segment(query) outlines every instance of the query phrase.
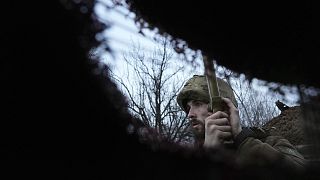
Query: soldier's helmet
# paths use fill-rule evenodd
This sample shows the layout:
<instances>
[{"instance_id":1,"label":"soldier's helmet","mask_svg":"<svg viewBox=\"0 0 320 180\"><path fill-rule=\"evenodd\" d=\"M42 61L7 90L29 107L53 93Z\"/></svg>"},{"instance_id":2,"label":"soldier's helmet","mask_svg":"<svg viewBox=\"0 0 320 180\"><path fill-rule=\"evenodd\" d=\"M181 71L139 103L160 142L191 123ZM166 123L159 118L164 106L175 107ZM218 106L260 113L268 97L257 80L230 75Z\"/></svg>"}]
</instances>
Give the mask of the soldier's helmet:
<instances>
[{"instance_id":1,"label":"soldier's helmet","mask_svg":"<svg viewBox=\"0 0 320 180\"><path fill-rule=\"evenodd\" d=\"M177 96L177 101L180 107L187 113L186 108L187 103L191 100L198 100L205 103L209 103L210 102L210 98L207 83L206 77L203 75L195 75L187 81L182 89ZM217 81L219 89L220 95L220 96L225 97L230 99L237 108L237 102L232 89L230 85L225 81L220 78L217 77Z\"/></svg>"}]
</instances>

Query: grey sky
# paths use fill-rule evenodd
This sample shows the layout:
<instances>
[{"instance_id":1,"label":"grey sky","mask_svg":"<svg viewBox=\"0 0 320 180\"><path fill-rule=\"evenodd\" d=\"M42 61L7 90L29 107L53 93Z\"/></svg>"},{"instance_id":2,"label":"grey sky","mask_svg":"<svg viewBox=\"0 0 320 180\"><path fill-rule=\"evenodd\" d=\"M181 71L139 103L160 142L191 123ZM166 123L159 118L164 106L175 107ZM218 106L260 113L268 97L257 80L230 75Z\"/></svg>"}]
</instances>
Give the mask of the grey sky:
<instances>
[{"instance_id":1,"label":"grey sky","mask_svg":"<svg viewBox=\"0 0 320 180\"><path fill-rule=\"evenodd\" d=\"M103 4L96 3L95 11L100 18L101 22L107 22L111 23L111 28L105 31L102 35L106 37L109 41L108 43L113 51L115 56L113 57L108 54L105 54L101 61L107 64L111 67L112 71L119 76L123 76L128 70L125 63L123 59L123 54L130 50L133 44L137 44L138 43L143 51L151 53L159 44L153 40L155 33L147 29L143 30L144 36L138 33L139 31L133 20L135 15L131 12L130 12L125 8L119 7L112 9L107 9L103 6L113 4L108 0L100 0ZM283 88L286 93L285 100L289 105L296 105L298 98L296 94L298 90L294 87L283 86ZM181 75L186 79L190 77L194 74L203 74L203 68L202 63L200 59L198 59L200 66L195 69L187 64L182 64L185 68L185 72ZM260 85L264 82L259 80L255 79L253 82L256 89L262 92L267 92L268 88Z\"/></svg>"}]
</instances>

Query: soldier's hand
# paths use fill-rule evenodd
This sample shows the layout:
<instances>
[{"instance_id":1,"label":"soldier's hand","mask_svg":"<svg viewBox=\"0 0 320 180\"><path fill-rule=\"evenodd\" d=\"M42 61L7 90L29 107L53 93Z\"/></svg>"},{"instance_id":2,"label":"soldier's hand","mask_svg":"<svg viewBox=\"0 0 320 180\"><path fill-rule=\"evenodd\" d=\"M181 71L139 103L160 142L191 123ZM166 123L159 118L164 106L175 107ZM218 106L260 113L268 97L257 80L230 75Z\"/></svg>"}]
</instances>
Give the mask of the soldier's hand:
<instances>
[{"instance_id":1,"label":"soldier's hand","mask_svg":"<svg viewBox=\"0 0 320 180\"><path fill-rule=\"evenodd\" d=\"M229 120L231 127L232 131L232 135L234 139L242 130L242 128L240 122L240 117L238 109L236 108L230 99L226 98L222 98L223 100L227 105L227 106L229 109L228 114L229 112Z\"/></svg>"},{"instance_id":2,"label":"soldier's hand","mask_svg":"<svg viewBox=\"0 0 320 180\"><path fill-rule=\"evenodd\" d=\"M214 149L221 147L225 141L229 141L232 137L232 127L229 122L229 116L226 112L218 111L214 113L210 113L209 115L205 120L205 140L203 145L205 148L209 148Z\"/></svg>"}]
</instances>

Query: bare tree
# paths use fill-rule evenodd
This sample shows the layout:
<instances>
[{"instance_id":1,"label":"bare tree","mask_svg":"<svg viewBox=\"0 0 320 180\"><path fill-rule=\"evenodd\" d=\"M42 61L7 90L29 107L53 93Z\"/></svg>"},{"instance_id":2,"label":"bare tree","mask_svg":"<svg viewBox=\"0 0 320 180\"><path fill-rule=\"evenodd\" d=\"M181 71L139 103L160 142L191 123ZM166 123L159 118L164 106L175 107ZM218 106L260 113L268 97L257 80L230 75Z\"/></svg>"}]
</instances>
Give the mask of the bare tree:
<instances>
[{"instance_id":1,"label":"bare tree","mask_svg":"<svg viewBox=\"0 0 320 180\"><path fill-rule=\"evenodd\" d=\"M187 121L185 113L180 108L175 100L178 93L181 89L185 81L181 81L178 75L183 70L183 66L178 66L176 61L172 60L173 54L167 40L163 40L160 47L157 47L151 54L141 49L136 42L133 47L127 54L124 54L124 59L126 62L127 74L121 77L114 74L111 75L121 86L128 99L129 104L129 108L133 114L140 119L143 125L151 128L167 141L179 143L188 143L192 141L192 134L189 130L189 125ZM261 126L280 113L274 103L276 100L254 89L246 78L242 77L231 71L223 67L219 66L218 76L222 77L230 83L234 89L234 92L237 99L241 118L241 122L243 126Z\"/></svg>"},{"instance_id":2,"label":"bare tree","mask_svg":"<svg viewBox=\"0 0 320 180\"><path fill-rule=\"evenodd\" d=\"M125 78L113 74L113 78L120 84L128 98L129 108L133 114L139 118L145 126L153 128L161 137L170 142L183 143L191 141L189 127L185 114L177 104L176 99L177 94L182 87L184 82L180 80L177 74L183 70L183 66L179 66L176 64L169 63L177 61L168 61L172 58L173 54L169 49L169 42L165 39L161 42L161 47L157 47L152 54L147 54L137 46L133 46L133 48L129 53L124 55L124 58L127 64L128 72Z\"/></svg>"},{"instance_id":3,"label":"bare tree","mask_svg":"<svg viewBox=\"0 0 320 180\"><path fill-rule=\"evenodd\" d=\"M280 113L278 109L275 105L275 103L278 97L275 93L271 95L254 89L252 85L247 78L243 75L239 75L225 68L220 66L219 69L219 75L229 82L233 88L234 93L236 97L238 103L238 107L240 114L241 122L243 126L255 126L260 127Z\"/></svg>"}]
</instances>

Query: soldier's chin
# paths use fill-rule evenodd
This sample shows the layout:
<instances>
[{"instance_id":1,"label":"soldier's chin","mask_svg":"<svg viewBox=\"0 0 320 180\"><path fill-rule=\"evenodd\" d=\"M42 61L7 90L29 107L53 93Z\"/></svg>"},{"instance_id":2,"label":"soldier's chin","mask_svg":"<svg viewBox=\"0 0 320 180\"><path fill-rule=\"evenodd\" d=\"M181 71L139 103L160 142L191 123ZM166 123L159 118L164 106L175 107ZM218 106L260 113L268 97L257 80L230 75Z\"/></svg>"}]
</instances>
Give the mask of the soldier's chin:
<instances>
[{"instance_id":1,"label":"soldier's chin","mask_svg":"<svg viewBox=\"0 0 320 180\"><path fill-rule=\"evenodd\" d=\"M205 135L204 128L198 127L196 128L192 128L193 133L195 138L199 141L204 139L205 136L204 133Z\"/></svg>"}]
</instances>

